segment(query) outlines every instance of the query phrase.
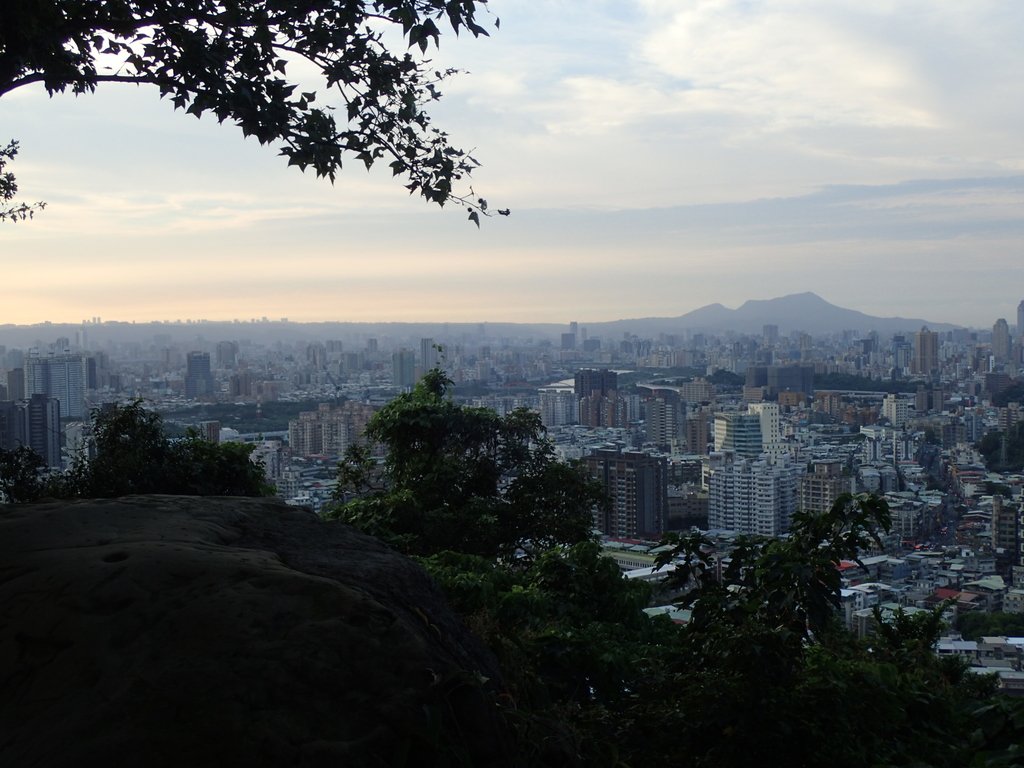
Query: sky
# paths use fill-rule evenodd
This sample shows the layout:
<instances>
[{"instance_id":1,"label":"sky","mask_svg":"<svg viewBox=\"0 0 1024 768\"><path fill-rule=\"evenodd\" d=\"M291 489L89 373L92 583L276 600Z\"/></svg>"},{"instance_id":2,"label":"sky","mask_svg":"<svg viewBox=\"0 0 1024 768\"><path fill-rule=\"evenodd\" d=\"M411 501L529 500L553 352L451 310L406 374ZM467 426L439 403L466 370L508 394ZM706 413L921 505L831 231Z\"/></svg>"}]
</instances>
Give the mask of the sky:
<instances>
[{"instance_id":1,"label":"sky","mask_svg":"<svg viewBox=\"0 0 1024 768\"><path fill-rule=\"evenodd\" d=\"M474 191L513 214L473 226L459 208L440 209L408 194L386 167L367 173L359 162L349 162L334 185L298 170L230 125L177 113L151 89L106 84L93 95L48 97L41 88L23 88L0 99L0 141L16 137L22 144L14 169L25 200L46 200L48 205L32 222L0 226L1 323L56 321L288 318L294 321L465 321L578 322L679 315L715 301L734 308L747 301L813 290L831 303L869 313L988 327L1000 316L1014 324L1024 278L1024 2L943 0L490 0L490 13L501 22L489 38L443 36L432 62L468 71L447 83L434 122L483 164L473 176Z\"/></svg>"}]
</instances>

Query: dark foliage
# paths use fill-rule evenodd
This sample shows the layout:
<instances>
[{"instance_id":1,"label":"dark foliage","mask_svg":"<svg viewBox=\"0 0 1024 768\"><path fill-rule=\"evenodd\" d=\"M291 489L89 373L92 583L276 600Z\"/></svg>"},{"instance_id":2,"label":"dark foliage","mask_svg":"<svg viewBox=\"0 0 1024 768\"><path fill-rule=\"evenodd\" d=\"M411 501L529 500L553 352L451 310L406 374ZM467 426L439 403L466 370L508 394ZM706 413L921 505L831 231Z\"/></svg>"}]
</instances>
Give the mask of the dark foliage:
<instances>
[{"instance_id":1,"label":"dark foliage","mask_svg":"<svg viewBox=\"0 0 1024 768\"><path fill-rule=\"evenodd\" d=\"M716 386L733 387L741 387L745 382L744 377L723 369L716 369L711 375L707 377L708 381Z\"/></svg>"},{"instance_id":2,"label":"dark foliage","mask_svg":"<svg viewBox=\"0 0 1024 768\"><path fill-rule=\"evenodd\" d=\"M663 560L679 565L675 578L693 618L685 627L642 612L651 593L644 583L627 580L586 534L573 544L564 530L527 558L508 556L523 544L522 529L536 531L549 506L542 503L551 486L541 483L529 498L541 505L539 515L521 524L496 524L501 515L527 511L526 505L508 505L500 477L517 476L532 454L519 441L535 427L476 409L461 409L444 398L447 382L437 372L383 411L371 430L386 449L386 463L378 474L368 452L353 452L340 474L351 487L384 484L340 508L340 517L417 555L444 588L457 611L499 658L506 688L496 701L520 737L515 760L522 765L690 765L732 768L767 759L774 765L847 767L1003 765L1014 756L1024 717L1019 706L993 698L991 682L967 674L960 661L936 657L932 649L941 627L940 612L889 618L868 641L857 641L838 621L840 559L853 559L889 524L888 507L878 498L845 496L824 515L797 515L788 539L746 539L734 550L720 572L710 543L697 536L678 539Z\"/></svg>"},{"instance_id":3,"label":"dark foliage","mask_svg":"<svg viewBox=\"0 0 1024 768\"><path fill-rule=\"evenodd\" d=\"M10 141L6 147L0 145L0 222L5 221L17 222L32 218L36 211L45 207L45 203L41 202L30 204L22 202L13 202L18 190L17 182L13 173L6 168L10 164L18 153L19 145L17 141Z\"/></svg>"},{"instance_id":4,"label":"dark foliage","mask_svg":"<svg viewBox=\"0 0 1024 768\"><path fill-rule=\"evenodd\" d=\"M88 497L115 497L133 494L230 495L245 496L268 495L272 490L265 481L262 466L250 460L252 446L236 443L214 444L191 431L184 439L171 440L164 433L161 417L137 401L93 412L93 431L97 456L91 460L79 459L63 477L52 482L53 495Z\"/></svg>"},{"instance_id":5,"label":"dark foliage","mask_svg":"<svg viewBox=\"0 0 1024 768\"><path fill-rule=\"evenodd\" d=\"M486 557L527 558L556 545L577 543L591 536L592 507L603 499L599 488L578 467L557 462L537 414L521 408L502 418L489 409L461 407L446 396L451 383L439 370L430 371L411 392L398 397L374 415L366 430L367 438L387 448L383 471L377 472L366 449L351 449L339 468L339 493L355 492L359 497L336 508L335 516L388 541L410 554L430 555L447 550Z\"/></svg>"},{"instance_id":6,"label":"dark foliage","mask_svg":"<svg viewBox=\"0 0 1024 768\"><path fill-rule=\"evenodd\" d=\"M1005 432L991 432L985 435L979 443L978 448L984 457L986 465L990 471L1018 471L1024 468L1024 423L1018 423ZM1003 443L1004 439L1006 443L1004 459Z\"/></svg>"},{"instance_id":7,"label":"dark foliage","mask_svg":"<svg viewBox=\"0 0 1024 768\"><path fill-rule=\"evenodd\" d=\"M894 393L908 390L909 383L905 381L879 380L853 374L839 373L829 373L825 374L815 374L813 382L815 390L841 390Z\"/></svg>"},{"instance_id":8,"label":"dark foliage","mask_svg":"<svg viewBox=\"0 0 1024 768\"><path fill-rule=\"evenodd\" d=\"M42 472L46 465L45 460L37 453L27 446L20 446L12 450L0 449L0 502L12 503L20 503L33 501L39 498L43 490Z\"/></svg>"},{"instance_id":9,"label":"dark foliage","mask_svg":"<svg viewBox=\"0 0 1024 768\"><path fill-rule=\"evenodd\" d=\"M405 177L406 189L440 205L452 200L469 208L471 221L489 213L487 203L469 191L460 197L453 188L478 165L468 153L449 144L448 135L434 126L425 106L441 97L439 86L454 70L437 71L424 56L430 47L438 45L443 27L477 36L489 34L477 17L487 0L304 0L300 2L261 0L20 0L4 4L0 35L0 96L31 83L42 83L50 94L67 90L77 94L92 92L101 83L117 82L155 86L161 97L196 117L209 113L220 121L231 121L262 144L276 144L289 163L333 180L347 157L368 168L384 160L395 175ZM326 94L302 90L288 71L297 64L314 67ZM407 50L391 50L391 36L397 32Z\"/></svg>"}]
</instances>

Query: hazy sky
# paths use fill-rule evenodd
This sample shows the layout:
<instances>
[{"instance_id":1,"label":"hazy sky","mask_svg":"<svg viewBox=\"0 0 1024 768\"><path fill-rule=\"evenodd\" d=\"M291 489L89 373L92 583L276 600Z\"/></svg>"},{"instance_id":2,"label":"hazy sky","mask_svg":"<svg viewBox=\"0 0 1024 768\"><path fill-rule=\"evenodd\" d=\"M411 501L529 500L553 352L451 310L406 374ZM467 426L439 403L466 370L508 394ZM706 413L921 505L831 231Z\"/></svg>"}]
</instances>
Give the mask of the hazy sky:
<instances>
[{"instance_id":1,"label":"hazy sky","mask_svg":"<svg viewBox=\"0 0 1024 768\"><path fill-rule=\"evenodd\" d=\"M433 61L471 71L448 84L434 120L483 163L473 182L476 191L513 214L474 228L459 210L441 210L410 197L386 169L368 174L353 161L334 186L286 166L274 149L243 140L238 128L177 113L152 90L108 84L92 96L48 98L41 89L23 89L0 99L0 141L17 137L23 146L15 167L24 199L49 201L34 223L0 226L1 322L77 321L91 316L122 320L226 319L264 316L306 320L594 321L643 316L672 316L715 301L734 307L746 300L812 290L835 304L867 312L988 326L999 316L1013 324L1024 283L1024 3L950 0L491 0L502 27L491 38L445 37Z\"/></svg>"}]
</instances>

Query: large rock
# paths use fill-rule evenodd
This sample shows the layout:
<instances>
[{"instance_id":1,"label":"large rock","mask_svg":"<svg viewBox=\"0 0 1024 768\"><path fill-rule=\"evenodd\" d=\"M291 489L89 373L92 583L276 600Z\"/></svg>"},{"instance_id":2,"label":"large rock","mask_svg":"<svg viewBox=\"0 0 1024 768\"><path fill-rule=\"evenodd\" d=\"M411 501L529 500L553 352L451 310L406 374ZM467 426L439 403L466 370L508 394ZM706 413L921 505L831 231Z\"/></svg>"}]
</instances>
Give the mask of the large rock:
<instances>
[{"instance_id":1,"label":"large rock","mask_svg":"<svg viewBox=\"0 0 1024 768\"><path fill-rule=\"evenodd\" d=\"M150 496L115 500L43 503L0 512L0 766L244 766L501 765L507 761L509 739L485 682L498 679L493 660L451 614L440 591L416 564L344 525L322 522L311 513L268 500Z\"/></svg>"}]
</instances>

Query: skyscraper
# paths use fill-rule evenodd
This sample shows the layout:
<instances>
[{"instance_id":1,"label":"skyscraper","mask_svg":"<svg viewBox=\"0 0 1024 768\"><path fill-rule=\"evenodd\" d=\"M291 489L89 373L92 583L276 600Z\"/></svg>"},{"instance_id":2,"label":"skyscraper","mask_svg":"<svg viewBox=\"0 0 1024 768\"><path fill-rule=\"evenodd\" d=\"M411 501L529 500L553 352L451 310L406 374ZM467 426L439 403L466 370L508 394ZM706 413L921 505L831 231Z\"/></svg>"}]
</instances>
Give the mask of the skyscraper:
<instances>
[{"instance_id":1,"label":"skyscraper","mask_svg":"<svg viewBox=\"0 0 1024 768\"><path fill-rule=\"evenodd\" d=\"M438 348L433 338L421 338L420 343L420 356L421 370L425 373L437 367L439 363L439 357Z\"/></svg>"},{"instance_id":2,"label":"skyscraper","mask_svg":"<svg viewBox=\"0 0 1024 768\"><path fill-rule=\"evenodd\" d=\"M786 453L786 448L782 441L780 415L780 409L778 403L753 403L748 406L748 412L757 415L760 421L761 447L761 452L766 453L773 459Z\"/></svg>"},{"instance_id":3,"label":"skyscraper","mask_svg":"<svg viewBox=\"0 0 1024 768\"><path fill-rule=\"evenodd\" d=\"M658 390L645 403L645 425L646 439L652 443L673 449L684 443L686 436L686 406L677 393L671 390Z\"/></svg>"},{"instance_id":4,"label":"skyscraper","mask_svg":"<svg viewBox=\"0 0 1024 768\"><path fill-rule=\"evenodd\" d=\"M910 372L917 374L929 375L938 370L938 333L930 331L925 325L920 331L914 334L914 353Z\"/></svg>"},{"instance_id":5,"label":"skyscraper","mask_svg":"<svg viewBox=\"0 0 1024 768\"><path fill-rule=\"evenodd\" d=\"M410 387L414 386L416 382L415 363L415 353L411 350L405 349L401 349L392 353L392 363L393 385L397 387Z\"/></svg>"},{"instance_id":6,"label":"skyscraper","mask_svg":"<svg viewBox=\"0 0 1024 768\"><path fill-rule=\"evenodd\" d=\"M23 368L19 367L8 371L7 376L7 399L13 401L25 398L25 374Z\"/></svg>"},{"instance_id":7,"label":"skyscraper","mask_svg":"<svg viewBox=\"0 0 1024 768\"><path fill-rule=\"evenodd\" d=\"M574 390L577 397L581 398L595 394L604 395L617 390L617 372L606 369L593 369L586 368L578 370L575 376L575 383Z\"/></svg>"},{"instance_id":8,"label":"skyscraper","mask_svg":"<svg viewBox=\"0 0 1024 768\"><path fill-rule=\"evenodd\" d=\"M818 513L827 512L842 493L847 492L852 492L852 478L843 476L841 462L829 459L813 462L813 472L803 475L800 481L798 509L803 512Z\"/></svg>"},{"instance_id":9,"label":"skyscraper","mask_svg":"<svg viewBox=\"0 0 1024 768\"><path fill-rule=\"evenodd\" d=\"M188 353L186 360L185 393L186 398L191 399L212 396L215 392L215 385L211 370L211 363L209 353L194 351Z\"/></svg>"},{"instance_id":10,"label":"skyscraper","mask_svg":"<svg viewBox=\"0 0 1024 768\"><path fill-rule=\"evenodd\" d=\"M709 526L753 535L777 536L788 531L791 518L797 507L799 483L801 467L784 456L774 463L766 459L751 460L716 455L712 460L709 481Z\"/></svg>"},{"instance_id":11,"label":"skyscraper","mask_svg":"<svg viewBox=\"0 0 1024 768\"><path fill-rule=\"evenodd\" d=\"M30 356L25 361L25 396L30 397L35 394L40 394L57 399L60 403L60 413L64 418L83 419L87 416L86 398L87 378L86 356L79 354L61 354L46 357Z\"/></svg>"},{"instance_id":12,"label":"skyscraper","mask_svg":"<svg viewBox=\"0 0 1024 768\"><path fill-rule=\"evenodd\" d=\"M663 457L656 457L640 452L619 452L608 449L596 451L585 457L584 461L591 476L602 483L609 500L608 507L595 510L595 526L609 536L625 538L658 537L664 531L668 507L667 484L667 460Z\"/></svg>"},{"instance_id":13,"label":"skyscraper","mask_svg":"<svg viewBox=\"0 0 1024 768\"><path fill-rule=\"evenodd\" d=\"M60 403L57 399L36 393L26 400L0 402L0 448L12 450L20 446L27 446L43 458L48 467L61 468L61 448Z\"/></svg>"},{"instance_id":14,"label":"skyscraper","mask_svg":"<svg viewBox=\"0 0 1024 768\"><path fill-rule=\"evenodd\" d=\"M762 453L763 447L760 414L754 413L724 412L716 415L714 423L714 443L716 451L726 451L731 452L738 456L749 458L757 458Z\"/></svg>"},{"instance_id":15,"label":"skyscraper","mask_svg":"<svg viewBox=\"0 0 1024 768\"><path fill-rule=\"evenodd\" d=\"M1021 300L1017 308L1017 321L1016 332L1019 338L1024 339L1024 300Z\"/></svg>"},{"instance_id":16,"label":"skyscraper","mask_svg":"<svg viewBox=\"0 0 1024 768\"><path fill-rule=\"evenodd\" d=\"M992 335L992 353L997 362L1006 362L1010 359L1011 340L1009 328L1007 321L999 317L993 326Z\"/></svg>"}]
</instances>

